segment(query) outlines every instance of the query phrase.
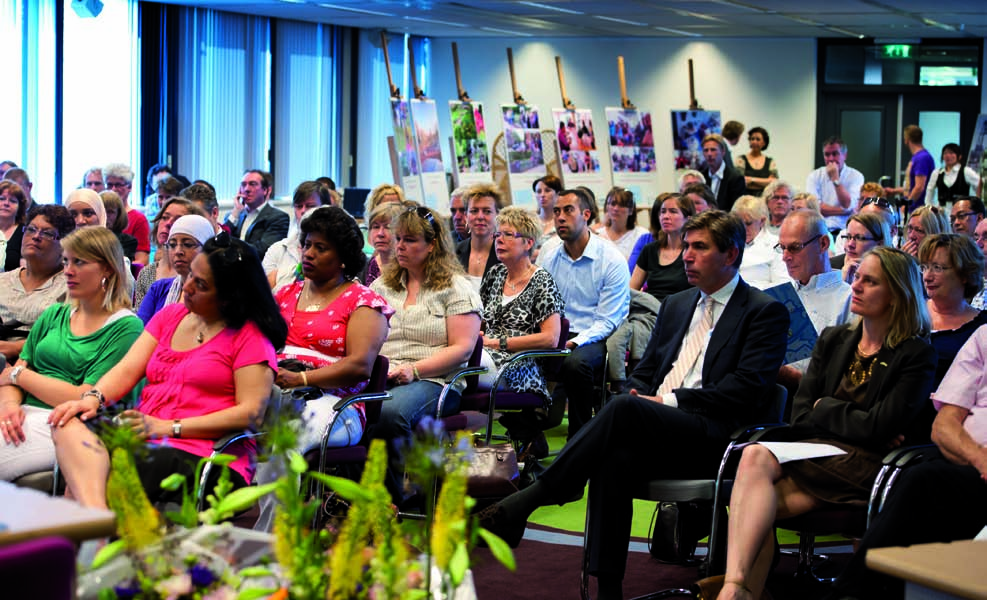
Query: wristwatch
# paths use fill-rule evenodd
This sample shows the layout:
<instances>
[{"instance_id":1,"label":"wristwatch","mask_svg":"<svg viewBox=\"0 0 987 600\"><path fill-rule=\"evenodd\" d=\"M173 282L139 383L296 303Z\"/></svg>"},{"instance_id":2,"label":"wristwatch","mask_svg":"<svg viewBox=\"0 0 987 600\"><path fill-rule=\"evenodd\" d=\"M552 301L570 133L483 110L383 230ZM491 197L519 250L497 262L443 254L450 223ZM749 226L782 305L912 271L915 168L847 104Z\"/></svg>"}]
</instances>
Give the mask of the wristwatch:
<instances>
[{"instance_id":1,"label":"wristwatch","mask_svg":"<svg viewBox=\"0 0 987 600\"><path fill-rule=\"evenodd\" d=\"M105 406L105 396L99 389L93 388L83 393L81 397L84 398L88 396L93 396L97 398L98 402L98 410L102 410Z\"/></svg>"},{"instance_id":2,"label":"wristwatch","mask_svg":"<svg viewBox=\"0 0 987 600\"><path fill-rule=\"evenodd\" d=\"M14 385L18 385L17 380L20 374L25 368L23 365L18 365L13 368L10 373L9 377L10 383Z\"/></svg>"},{"instance_id":3,"label":"wristwatch","mask_svg":"<svg viewBox=\"0 0 987 600\"><path fill-rule=\"evenodd\" d=\"M178 419L173 420L172 433L172 437L181 438L182 430L182 422Z\"/></svg>"},{"instance_id":4,"label":"wristwatch","mask_svg":"<svg viewBox=\"0 0 987 600\"><path fill-rule=\"evenodd\" d=\"M842 186L842 184L839 180L835 180L831 182L834 186L838 187Z\"/></svg>"},{"instance_id":5,"label":"wristwatch","mask_svg":"<svg viewBox=\"0 0 987 600\"><path fill-rule=\"evenodd\" d=\"M508 349L507 336L500 336L499 341L499 349L506 352Z\"/></svg>"}]
</instances>

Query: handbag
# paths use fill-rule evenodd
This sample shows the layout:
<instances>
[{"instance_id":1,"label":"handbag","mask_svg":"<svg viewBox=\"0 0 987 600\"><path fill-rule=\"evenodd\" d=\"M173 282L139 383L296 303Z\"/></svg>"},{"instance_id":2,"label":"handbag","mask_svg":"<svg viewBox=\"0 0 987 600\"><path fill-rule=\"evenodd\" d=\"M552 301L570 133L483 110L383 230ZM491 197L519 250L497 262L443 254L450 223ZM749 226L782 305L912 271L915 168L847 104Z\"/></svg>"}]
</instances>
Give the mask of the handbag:
<instances>
[{"instance_id":1,"label":"handbag","mask_svg":"<svg viewBox=\"0 0 987 600\"><path fill-rule=\"evenodd\" d=\"M508 443L484 445L476 446L473 451L473 457L467 474L471 478L477 477L501 479L512 482L516 481L519 475L517 456L512 445Z\"/></svg>"},{"instance_id":2,"label":"handbag","mask_svg":"<svg viewBox=\"0 0 987 600\"><path fill-rule=\"evenodd\" d=\"M693 560L693 556L699 540L709 535L712 515L712 509L709 503L683 502L659 502L656 507L653 519L653 528L649 550L652 556L660 562L674 564L688 564Z\"/></svg>"}]
</instances>

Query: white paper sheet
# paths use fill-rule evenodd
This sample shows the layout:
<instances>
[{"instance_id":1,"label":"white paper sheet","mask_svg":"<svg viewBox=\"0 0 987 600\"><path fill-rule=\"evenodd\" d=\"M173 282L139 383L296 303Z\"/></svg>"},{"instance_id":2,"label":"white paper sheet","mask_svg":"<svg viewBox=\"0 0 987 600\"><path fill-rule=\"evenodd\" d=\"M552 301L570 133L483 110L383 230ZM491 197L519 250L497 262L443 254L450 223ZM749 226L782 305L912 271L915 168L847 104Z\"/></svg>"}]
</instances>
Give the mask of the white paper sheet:
<instances>
[{"instance_id":1,"label":"white paper sheet","mask_svg":"<svg viewBox=\"0 0 987 600\"><path fill-rule=\"evenodd\" d=\"M819 443L793 442L756 442L772 452L782 465L787 462L847 454L844 450L832 445Z\"/></svg>"}]
</instances>

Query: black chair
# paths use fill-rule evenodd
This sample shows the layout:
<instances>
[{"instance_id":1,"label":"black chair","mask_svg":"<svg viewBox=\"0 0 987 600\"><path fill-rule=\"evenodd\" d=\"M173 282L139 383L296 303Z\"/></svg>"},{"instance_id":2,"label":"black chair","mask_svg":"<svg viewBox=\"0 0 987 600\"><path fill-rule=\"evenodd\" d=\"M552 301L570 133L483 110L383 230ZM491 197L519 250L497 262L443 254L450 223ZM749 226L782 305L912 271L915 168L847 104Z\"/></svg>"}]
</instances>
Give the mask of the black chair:
<instances>
[{"instance_id":1,"label":"black chair","mask_svg":"<svg viewBox=\"0 0 987 600\"><path fill-rule=\"evenodd\" d=\"M763 433L781 425L780 421L787 403L787 390L782 385L777 385L768 418L775 419L772 423L741 428L734 432L722 459L715 479L664 479L645 482L634 498L660 502L683 502L709 504L713 513L707 557L709 563L708 572L713 572L713 566L723 561L713 555L723 527L721 510L717 508L725 505L732 486L732 480L727 480L725 475L735 450L750 441L756 441ZM584 534L583 559L581 574L580 592L582 600L590 600L589 580L590 576L588 570L590 550L590 537ZM688 589L665 590L637 598L634 600L648 600L692 594ZM587 501L586 530L589 523L589 501ZM693 556L689 563L695 562Z\"/></svg>"},{"instance_id":2,"label":"black chair","mask_svg":"<svg viewBox=\"0 0 987 600\"><path fill-rule=\"evenodd\" d=\"M444 430L448 432L465 430L469 428L468 418L462 411L479 410L468 399L476 392L478 385L478 376L487 372L487 368L481 365L483 345L482 347L482 338L478 337L466 366L456 370L446 377L443 388L437 402L435 417L443 423ZM441 417L448 394L459 381L465 379L466 386L460 395L461 399L459 410L456 414Z\"/></svg>"}]
</instances>

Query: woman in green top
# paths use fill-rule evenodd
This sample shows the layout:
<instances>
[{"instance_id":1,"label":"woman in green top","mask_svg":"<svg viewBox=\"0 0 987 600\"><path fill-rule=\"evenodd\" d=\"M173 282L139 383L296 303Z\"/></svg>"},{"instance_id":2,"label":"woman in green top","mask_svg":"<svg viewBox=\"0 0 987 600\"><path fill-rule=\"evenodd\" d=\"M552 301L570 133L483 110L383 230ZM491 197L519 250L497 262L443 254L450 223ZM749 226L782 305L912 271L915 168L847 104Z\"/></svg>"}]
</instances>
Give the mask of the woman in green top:
<instances>
[{"instance_id":1,"label":"woman in green top","mask_svg":"<svg viewBox=\"0 0 987 600\"><path fill-rule=\"evenodd\" d=\"M104 227L88 227L74 231L62 241L64 273L70 301L49 307L33 326L17 363L0 371L0 430L6 443L0 447L0 480L12 480L24 474L51 469L56 459L66 480L68 493L86 506L105 507L104 478L79 478L78 461L91 459L86 453L64 452L63 448L80 446L88 431L82 421L74 420L63 428L52 429L47 422L51 408L67 400L76 399L122 358L143 330L142 323L131 310L131 302L125 290L127 281L122 249L115 235Z\"/></svg>"}]
</instances>

